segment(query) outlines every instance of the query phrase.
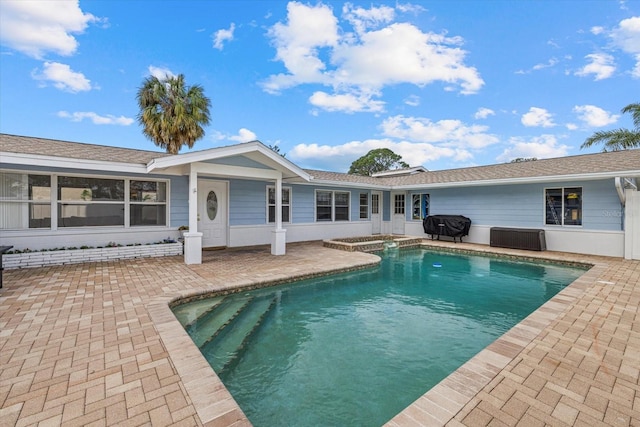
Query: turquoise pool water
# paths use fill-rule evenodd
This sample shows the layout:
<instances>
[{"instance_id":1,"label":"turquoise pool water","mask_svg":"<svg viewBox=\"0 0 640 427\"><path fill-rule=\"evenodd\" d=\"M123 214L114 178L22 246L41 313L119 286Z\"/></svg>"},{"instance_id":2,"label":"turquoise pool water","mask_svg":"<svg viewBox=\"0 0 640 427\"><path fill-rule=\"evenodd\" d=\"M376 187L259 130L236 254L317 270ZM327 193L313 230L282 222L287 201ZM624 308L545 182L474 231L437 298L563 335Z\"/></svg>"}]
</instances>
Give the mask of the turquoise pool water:
<instances>
[{"instance_id":1,"label":"turquoise pool water","mask_svg":"<svg viewBox=\"0 0 640 427\"><path fill-rule=\"evenodd\" d=\"M419 250L398 250L384 254L380 267L359 272L340 274L279 286L192 302L173 308L175 313L254 426L380 426L582 274L585 270L555 265L518 262L480 256L457 255Z\"/></svg>"}]
</instances>

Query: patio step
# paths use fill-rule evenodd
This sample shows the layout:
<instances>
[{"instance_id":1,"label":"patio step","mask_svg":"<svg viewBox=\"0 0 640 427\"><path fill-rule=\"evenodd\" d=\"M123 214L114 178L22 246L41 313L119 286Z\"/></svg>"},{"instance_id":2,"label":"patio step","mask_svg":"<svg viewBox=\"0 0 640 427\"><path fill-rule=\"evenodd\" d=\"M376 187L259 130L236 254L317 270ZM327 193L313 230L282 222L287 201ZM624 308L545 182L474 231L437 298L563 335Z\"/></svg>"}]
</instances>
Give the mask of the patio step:
<instances>
[{"instance_id":1,"label":"patio step","mask_svg":"<svg viewBox=\"0 0 640 427\"><path fill-rule=\"evenodd\" d=\"M197 346L201 347L207 342L217 335L225 326L232 322L235 317L250 303L253 298L226 298L198 319L198 321L193 323L186 329L189 334Z\"/></svg>"},{"instance_id":2,"label":"patio step","mask_svg":"<svg viewBox=\"0 0 640 427\"><path fill-rule=\"evenodd\" d=\"M252 335L259 327L266 316L274 305L276 301L275 297L269 298L258 298L254 300L242 310L235 319L223 328L207 342L201 346L201 350L216 372L220 373L240 357L245 346Z\"/></svg>"},{"instance_id":3,"label":"patio step","mask_svg":"<svg viewBox=\"0 0 640 427\"><path fill-rule=\"evenodd\" d=\"M194 323L211 311L218 305L219 305L224 298L224 296L219 296L193 301L186 304L182 304L174 308L173 312L176 317L183 326L183 327L188 328Z\"/></svg>"}]
</instances>

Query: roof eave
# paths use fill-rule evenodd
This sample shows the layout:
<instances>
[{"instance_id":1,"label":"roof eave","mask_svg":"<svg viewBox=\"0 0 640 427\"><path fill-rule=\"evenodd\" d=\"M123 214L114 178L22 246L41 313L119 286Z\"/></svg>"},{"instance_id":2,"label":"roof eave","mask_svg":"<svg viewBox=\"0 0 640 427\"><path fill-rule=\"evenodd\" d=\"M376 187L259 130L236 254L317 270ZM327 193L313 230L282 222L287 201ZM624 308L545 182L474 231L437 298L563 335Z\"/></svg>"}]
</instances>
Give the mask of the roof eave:
<instances>
[{"instance_id":1,"label":"roof eave","mask_svg":"<svg viewBox=\"0 0 640 427\"><path fill-rule=\"evenodd\" d=\"M214 148L206 150L155 158L148 162L146 166L147 173L157 169L162 169L194 163L240 155L247 155L258 152L276 164L277 169L288 171L292 175L301 178L306 181L310 181L310 175L286 159L267 147L259 141L250 142L233 146Z\"/></svg>"},{"instance_id":2,"label":"roof eave","mask_svg":"<svg viewBox=\"0 0 640 427\"><path fill-rule=\"evenodd\" d=\"M508 185L532 183L572 181L573 180L583 181L604 179L625 176L640 176L640 170L628 170L626 171L618 171L595 173L572 174L534 177L525 177L483 180L463 181L432 183L421 183L401 185L391 185L390 189L397 190L405 190L431 188L449 188L475 186Z\"/></svg>"},{"instance_id":3,"label":"roof eave","mask_svg":"<svg viewBox=\"0 0 640 427\"><path fill-rule=\"evenodd\" d=\"M50 167L89 170L112 171L147 174L147 169L143 163L131 163L91 160L65 157L48 156L32 154L28 154L8 152L0 152L0 157L2 160L1 164L11 164L29 166Z\"/></svg>"}]
</instances>

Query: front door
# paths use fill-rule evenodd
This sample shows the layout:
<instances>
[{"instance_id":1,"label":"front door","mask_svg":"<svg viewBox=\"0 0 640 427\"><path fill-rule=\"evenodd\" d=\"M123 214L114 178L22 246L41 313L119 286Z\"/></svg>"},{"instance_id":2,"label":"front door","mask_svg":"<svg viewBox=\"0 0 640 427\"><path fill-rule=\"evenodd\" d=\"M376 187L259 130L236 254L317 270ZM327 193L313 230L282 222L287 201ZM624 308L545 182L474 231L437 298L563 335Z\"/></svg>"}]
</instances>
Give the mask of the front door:
<instances>
[{"instance_id":1,"label":"front door","mask_svg":"<svg viewBox=\"0 0 640 427\"><path fill-rule=\"evenodd\" d=\"M198 180L198 232L203 233L202 240L202 248L227 246L227 185L225 182L204 180Z\"/></svg>"},{"instance_id":2,"label":"front door","mask_svg":"<svg viewBox=\"0 0 640 427\"><path fill-rule=\"evenodd\" d=\"M393 204L392 208L393 212L392 219L392 233L395 234L402 235L405 233L406 207L406 198L405 193L393 193L392 196Z\"/></svg>"},{"instance_id":3,"label":"front door","mask_svg":"<svg viewBox=\"0 0 640 427\"><path fill-rule=\"evenodd\" d=\"M382 194L379 192L372 192L371 197L371 212L372 230L372 234L381 234L381 224L382 220L381 209Z\"/></svg>"}]
</instances>

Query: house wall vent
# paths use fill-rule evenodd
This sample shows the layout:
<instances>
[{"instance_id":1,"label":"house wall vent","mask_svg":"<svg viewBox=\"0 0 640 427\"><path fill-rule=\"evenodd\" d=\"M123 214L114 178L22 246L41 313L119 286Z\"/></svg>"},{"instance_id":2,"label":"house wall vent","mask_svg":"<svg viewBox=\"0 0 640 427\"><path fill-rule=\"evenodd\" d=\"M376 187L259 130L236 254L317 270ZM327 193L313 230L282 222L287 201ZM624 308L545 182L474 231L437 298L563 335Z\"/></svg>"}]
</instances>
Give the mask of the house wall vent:
<instances>
[{"instance_id":1,"label":"house wall vent","mask_svg":"<svg viewBox=\"0 0 640 427\"><path fill-rule=\"evenodd\" d=\"M546 251L546 242L544 230L536 229L528 229L508 228L492 227L490 230L490 247L496 247L540 251Z\"/></svg>"}]
</instances>

